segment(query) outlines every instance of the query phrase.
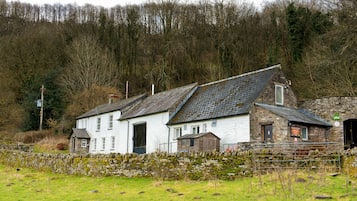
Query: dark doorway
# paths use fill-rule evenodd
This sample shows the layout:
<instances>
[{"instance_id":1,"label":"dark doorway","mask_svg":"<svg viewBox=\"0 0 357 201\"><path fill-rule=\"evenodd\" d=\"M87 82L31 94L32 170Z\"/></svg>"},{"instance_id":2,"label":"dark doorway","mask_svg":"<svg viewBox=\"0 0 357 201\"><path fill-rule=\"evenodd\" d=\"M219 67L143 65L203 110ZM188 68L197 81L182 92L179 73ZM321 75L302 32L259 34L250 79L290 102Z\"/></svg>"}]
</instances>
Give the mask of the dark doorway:
<instances>
[{"instance_id":1,"label":"dark doorway","mask_svg":"<svg viewBox=\"0 0 357 201\"><path fill-rule=\"evenodd\" d=\"M343 122L344 129L344 145L345 149L347 149L357 147L357 119L350 119Z\"/></svg>"},{"instance_id":2,"label":"dark doorway","mask_svg":"<svg viewBox=\"0 0 357 201\"><path fill-rule=\"evenodd\" d=\"M264 142L272 142L273 140L273 128L271 124L267 125L263 125L262 128L262 132L264 136Z\"/></svg>"},{"instance_id":3,"label":"dark doorway","mask_svg":"<svg viewBox=\"0 0 357 201\"><path fill-rule=\"evenodd\" d=\"M133 145L133 152L135 153L142 154L146 153L146 123L142 123L144 124L140 124L134 125Z\"/></svg>"}]
</instances>

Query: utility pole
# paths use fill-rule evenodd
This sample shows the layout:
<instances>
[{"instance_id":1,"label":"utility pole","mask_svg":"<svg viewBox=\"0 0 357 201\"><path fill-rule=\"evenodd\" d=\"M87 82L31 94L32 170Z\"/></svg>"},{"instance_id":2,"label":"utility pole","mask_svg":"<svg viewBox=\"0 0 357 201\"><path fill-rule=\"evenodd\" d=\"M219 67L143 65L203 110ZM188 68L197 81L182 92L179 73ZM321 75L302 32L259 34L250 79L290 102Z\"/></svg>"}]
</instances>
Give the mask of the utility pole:
<instances>
[{"instance_id":1,"label":"utility pole","mask_svg":"<svg viewBox=\"0 0 357 201\"><path fill-rule=\"evenodd\" d=\"M41 90L41 102L40 117L40 121L39 130L42 131L43 120L43 116L44 102L44 85L42 85Z\"/></svg>"}]
</instances>

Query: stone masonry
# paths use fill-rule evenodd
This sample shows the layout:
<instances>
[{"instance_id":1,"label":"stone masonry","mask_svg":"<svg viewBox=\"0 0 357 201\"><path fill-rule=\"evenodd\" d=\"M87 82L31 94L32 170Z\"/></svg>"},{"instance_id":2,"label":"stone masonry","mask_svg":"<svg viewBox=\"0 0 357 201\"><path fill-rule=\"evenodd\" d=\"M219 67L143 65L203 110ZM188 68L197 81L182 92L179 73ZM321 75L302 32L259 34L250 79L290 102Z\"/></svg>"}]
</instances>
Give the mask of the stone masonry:
<instances>
[{"instance_id":1,"label":"stone masonry","mask_svg":"<svg viewBox=\"0 0 357 201\"><path fill-rule=\"evenodd\" d=\"M304 108L321 117L330 122L333 126L328 137L328 141L340 143L343 147L344 139L344 126L343 122L350 119L357 119L357 97L331 97L327 98L323 98L301 102L299 107ZM338 114L339 120L335 120L332 118Z\"/></svg>"}]
</instances>

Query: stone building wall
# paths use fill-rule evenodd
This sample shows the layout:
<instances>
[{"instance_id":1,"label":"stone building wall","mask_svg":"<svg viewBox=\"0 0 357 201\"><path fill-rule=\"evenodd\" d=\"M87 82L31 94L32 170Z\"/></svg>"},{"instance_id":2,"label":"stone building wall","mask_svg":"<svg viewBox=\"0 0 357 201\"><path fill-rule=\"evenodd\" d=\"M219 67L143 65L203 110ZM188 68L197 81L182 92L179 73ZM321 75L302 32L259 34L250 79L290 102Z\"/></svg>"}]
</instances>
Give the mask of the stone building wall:
<instances>
[{"instance_id":1,"label":"stone building wall","mask_svg":"<svg viewBox=\"0 0 357 201\"><path fill-rule=\"evenodd\" d=\"M273 140L275 143L284 142L292 142L296 139L293 137L291 137L291 130L290 132L291 127L308 127L308 140L304 140L306 142L324 142L328 141L330 131L323 127L319 127L311 125L293 124L289 125L289 121L265 109L258 106L254 106L251 112L251 133L252 141L262 142L265 139L261 130L263 125L272 124L273 128ZM297 141L303 141L303 139L299 138L298 137Z\"/></svg>"},{"instance_id":2,"label":"stone building wall","mask_svg":"<svg viewBox=\"0 0 357 201\"><path fill-rule=\"evenodd\" d=\"M251 141L263 142L264 138L263 134L261 130L263 125L265 125L272 124L273 128L273 141L276 142L286 142L290 140L290 138L288 134L288 121L285 119L269 111L258 106L254 106L251 111L250 118L250 122L251 128L250 126L251 134Z\"/></svg>"},{"instance_id":3,"label":"stone building wall","mask_svg":"<svg viewBox=\"0 0 357 201\"><path fill-rule=\"evenodd\" d=\"M283 93L284 101L284 106L289 107L296 108L297 106L297 99L292 89L289 85L288 81L285 77L282 72L277 72L274 76L271 81L255 102L259 103L263 103L273 105L275 105L275 84L284 85L284 95Z\"/></svg>"},{"instance_id":4,"label":"stone building wall","mask_svg":"<svg viewBox=\"0 0 357 201\"><path fill-rule=\"evenodd\" d=\"M327 140L331 142L335 142L340 143L343 147L344 139L344 131L343 122L350 119L357 119L357 97L326 97L328 98L323 98L312 100L310 100L299 103L300 107L308 110L313 113L330 122L334 126L330 129L330 133ZM333 117L338 114L340 118L339 120L334 120Z\"/></svg>"}]
</instances>

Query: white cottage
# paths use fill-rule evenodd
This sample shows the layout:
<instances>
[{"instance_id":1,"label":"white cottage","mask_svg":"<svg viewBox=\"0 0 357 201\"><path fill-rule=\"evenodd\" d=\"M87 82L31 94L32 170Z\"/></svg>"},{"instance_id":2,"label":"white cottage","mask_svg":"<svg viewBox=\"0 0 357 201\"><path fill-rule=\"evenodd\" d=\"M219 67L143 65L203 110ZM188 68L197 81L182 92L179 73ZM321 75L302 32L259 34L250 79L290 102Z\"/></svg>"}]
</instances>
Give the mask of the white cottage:
<instances>
[{"instance_id":1,"label":"white cottage","mask_svg":"<svg viewBox=\"0 0 357 201\"><path fill-rule=\"evenodd\" d=\"M320 141L324 140L331 125L322 119L306 112L297 109L297 100L290 86L290 82L284 76L279 65L270 67L202 85L192 84L158 93L147 97L143 95L120 101L116 103L101 105L77 118L77 129L86 129L90 139L89 153L150 153L158 151L177 152L177 138L189 134L212 133L220 139L222 151L241 142L279 142L294 141L298 136L301 141ZM300 133L292 135L290 132L294 128L299 128Z\"/></svg>"},{"instance_id":2,"label":"white cottage","mask_svg":"<svg viewBox=\"0 0 357 201\"><path fill-rule=\"evenodd\" d=\"M126 111L137 104L147 96L143 94L143 95L136 96L125 100L121 100L116 102L111 101L107 104L100 105L89 111L77 117L76 122L76 128L81 130L85 130L90 139L90 143L87 145L89 153L102 153L121 152L122 149L119 145L122 140L123 136L122 129L120 129L118 119L121 117L122 113ZM73 132L71 139L76 138L76 132Z\"/></svg>"},{"instance_id":3,"label":"white cottage","mask_svg":"<svg viewBox=\"0 0 357 201\"><path fill-rule=\"evenodd\" d=\"M170 149L167 143L170 138L169 127L166 125L168 122L181 106L184 103L188 100L197 87L196 83L181 87L158 93L148 97L135 107L123 114L120 119L120 128L125 133L126 139L119 144L120 147L127 148L124 150L120 150L120 153L151 153L157 151L169 151Z\"/></svg>"}]
</instances>

